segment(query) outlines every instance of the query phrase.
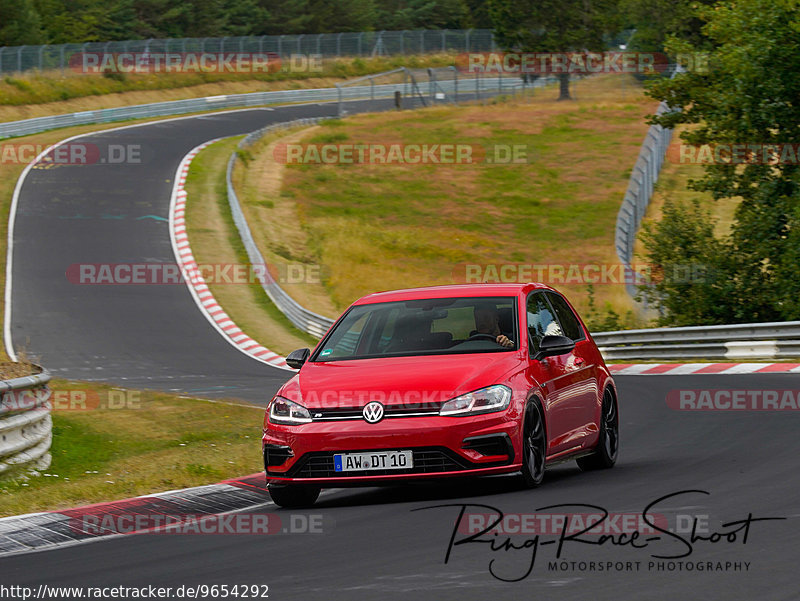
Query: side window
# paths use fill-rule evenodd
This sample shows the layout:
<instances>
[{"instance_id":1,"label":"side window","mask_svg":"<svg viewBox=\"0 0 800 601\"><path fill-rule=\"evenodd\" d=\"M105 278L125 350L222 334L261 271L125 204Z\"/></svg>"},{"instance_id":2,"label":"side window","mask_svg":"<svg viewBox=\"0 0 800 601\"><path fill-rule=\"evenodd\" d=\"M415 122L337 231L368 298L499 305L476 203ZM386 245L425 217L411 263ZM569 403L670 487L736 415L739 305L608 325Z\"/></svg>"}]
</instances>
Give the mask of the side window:
<instances>
[{"instance_id":1,"label":"side window","mask_svg":"<svg viewBox=\"0 0 800 601\"><path fill-rule=\"evenodd\" d=\"M528 329L532 354L538 352L541 339L546 335L563 335L563 332L548 302L543 293L539 292L534 292L528 297L527 306L527 311Z\"/></svg>"},{"instance_id":2,"label":"side window","mask_svg":"<svg viewBox=\"0 0 800 601\"><path fill-rule=\"evenodd\" d=\"M578 319L563 297L555 293L547 292L547 295L557 316L565 335L574 341L582 340L584 336L583 330Z\"/></svg>"}]
</instances>

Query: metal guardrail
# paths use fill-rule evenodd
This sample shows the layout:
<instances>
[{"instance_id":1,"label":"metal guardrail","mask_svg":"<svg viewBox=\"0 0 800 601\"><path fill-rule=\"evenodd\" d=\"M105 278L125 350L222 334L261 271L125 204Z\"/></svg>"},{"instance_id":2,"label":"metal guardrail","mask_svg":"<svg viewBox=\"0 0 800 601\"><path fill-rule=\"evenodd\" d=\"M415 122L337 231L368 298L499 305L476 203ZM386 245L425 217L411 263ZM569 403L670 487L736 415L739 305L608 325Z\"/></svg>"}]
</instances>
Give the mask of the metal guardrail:
<instances>
[{"instance_id":1,"label":"metal guardrail","mask_svg":"<svg viewBox=\"0 0 800 601\"><path fill-rule=\"evenodd\" d=\"M50 464L51 457L49 452L52 439L52 422L50 414L50 392L47 385L51 378L50 373L43 369L40 374L0 381L0 476L26 469L46 469Z\"/></svg>"},{"instance_id":2,"label":"metal guardrail","mask_svg":"<svg viewBox=\"0 0 800 601\"><path fill-rule=\"evenodd\" d=\"M592 335L604 356L608 360L681 359L701 358L708 359L783 359L800 357L800 321L723 325L644 329L597 333Z\"/></svg>"},{"instance_id":3,"label":"metal guardrail","mask_svg":"<svg viewBox=\"0 0 800 601\"><path fill-rule=\"evenodd\" d=\"M311 311L303 307L288 295L271 276L268 269L264 269L258 276L261 285L267 295L276 306L297 328L321 339L335 321ZM265 265L266 263L253 237L232 182L232 174L237 155L234 151L229 159L226 172L227 194L233 220L236 225L250 261L254 265ZM268 133L293 127L314 125L322 119L316 118L308 118L289 122L274 124L250 134L239 143L239 149L250 145Z\"/></svg>"},{"instance_id":4,"label":"metal guardrail","mask_svg":"<svg viewBox=\"0 0 800 601\"><path fill-rule=\"evenodd\" d=\"M644 277L639 275L631 266L637 233L652 196L673 132L658 125L651 125L640 150L638 158L632 171L627 189L617 217L615 233L615 246L617 255L624 267L625 273L626 290L632 298L638 291L637 286L646 282ZM663 101L655 112L659 115L670 110Z\"/></svg>"},{"instance_id":5,"label":"metal guardrail","mask_svg":"<svg viewBox=\"0 0 800 601\"><path fill-rule=\"evenodd\" d=\"M288 90L217 96L89 111L0 123L0 139L34 134L54 129L82 125L97 124L128 120L178 115L235 108L248 108L273 104L337 101L341 99L384 98L392 97L396 91L403 91L403 82L370 86L358 86L340 89L334 87L300 90ZM462 80L461 84L484 91L500 88L511 92L522 87L522 79L490 78ZM439 82L439 87L451 88L458 84L451 82Z\"/></svg>"},{"instance_id":6,"label":"metal guardrail","mask_svg":"<svg viewBox=\"0 0 800 601\"><path fill-rule=\"evenodd\" d=\"M204 53L237 53L252 52L277 54L283 59L291 59L292 55L314 55L326 58L349 56L380 56L433 53L451 51L466 52L496 50L493 32L485 29L443 30L417 30L286 35L273 35L240 37L159 39L93 42L78 44L0 47L0 74L20 73L36 69L40 71L51 69L64 71L70 67L70 60L73 55L84 53L129 53L150 54L195 52Z\"/></svg>"},{"instance_id":7,"label":"metal guardrail","mask_svg":"<svg viewBox=\"0 0 800 601\"><path fill-rule=\"evenodd\" d=\"M617 255L623 265L627 292L632 298L637 295L639 285L647 283L647 277L637 273L631 266L637 233L650 201L669 145L674 131L658 125L651 125L641 147L639 155L630 176L627 190L618 213L615 231L615 246ZM671 110L666 102L660 102L655 114L660 115ZM680 65L670 65L671 77L684 70Z\"/></svg>"}]
</instances>

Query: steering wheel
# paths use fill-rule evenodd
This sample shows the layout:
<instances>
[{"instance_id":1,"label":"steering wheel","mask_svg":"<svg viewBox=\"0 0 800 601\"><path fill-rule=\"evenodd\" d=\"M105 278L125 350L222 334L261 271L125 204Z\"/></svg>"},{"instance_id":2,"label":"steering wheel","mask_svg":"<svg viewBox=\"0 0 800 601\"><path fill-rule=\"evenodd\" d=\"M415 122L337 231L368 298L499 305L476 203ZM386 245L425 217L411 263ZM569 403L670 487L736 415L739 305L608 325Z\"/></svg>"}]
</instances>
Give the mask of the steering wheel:
<instances>
[{"instance_id":1,"label":"steering wheel","mask_svg":"<svg viewBox=\"0 0 800 601\"><path fill-rule=\"evenodd\" d=\"M482 339L489 340L495 343L497 337L493 335L484 333L476 333L469 337L466 341L478 340Z\"/></svg>"}]
</instances>

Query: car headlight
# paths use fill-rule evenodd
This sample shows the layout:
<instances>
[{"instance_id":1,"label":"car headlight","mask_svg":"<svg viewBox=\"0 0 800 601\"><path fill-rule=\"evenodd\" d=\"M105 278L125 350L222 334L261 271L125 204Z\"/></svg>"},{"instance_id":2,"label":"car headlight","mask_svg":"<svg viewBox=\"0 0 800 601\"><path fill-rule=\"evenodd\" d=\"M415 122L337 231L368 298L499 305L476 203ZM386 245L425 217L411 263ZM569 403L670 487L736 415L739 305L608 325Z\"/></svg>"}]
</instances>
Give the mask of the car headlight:
<instances>
[{"instance_id":1,"label":"car headlight","mask_svg":"<svg viewBox=\"0 0 800 601\"><path fill-rule=\"evenodd\" d=\"M509 405L511 397L511 391L508 387L501 385L494 385L459 396L444 403L440 410L440 416L447 416L472 415L505 410Z\"/></svg>"},{"instance_id":2,"label":"car headlight","mask_svg":"<svg viewBox=\"0 0 800 601\"><path fill-rule=\"evenodd\" d=\"M307 409L298 403L276 395L270 403L269 408L269 421L276 424L293 425L308 423L312 421L311 415Z\"/></svg>"}]
</instances>

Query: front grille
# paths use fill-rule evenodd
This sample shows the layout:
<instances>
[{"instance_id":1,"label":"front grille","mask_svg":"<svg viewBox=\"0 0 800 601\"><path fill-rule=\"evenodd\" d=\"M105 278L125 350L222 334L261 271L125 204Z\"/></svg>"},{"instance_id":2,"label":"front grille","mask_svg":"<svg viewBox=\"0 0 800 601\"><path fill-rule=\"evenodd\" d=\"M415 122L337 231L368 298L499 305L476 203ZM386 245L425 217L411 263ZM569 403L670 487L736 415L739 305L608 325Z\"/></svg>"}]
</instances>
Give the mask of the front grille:
<instances>
[{"instance_id":1,"label":"front grille","mask_svg":"<svg viewBox=\"0 0 800 601\"><path fill-rule=\"evenodd\" d=\"M438 415L443 403L426 403L418 406L398 405L386 405L385 410L384 419L404 417L410 417L433 416ZM328 421L351 420L363 419L363 407L343 407L345 408L325 409L310 409L313 421Z\"/></svg>"},{"instance_id":2,"label":"front grille","mask_svg":"<svg viewBox=\"0 0 800 601\"><path fill-rule=\"evenodd\" d=\"M306 478L329 478L355 476L393 475L436 473L456 471L470 469L470 465L447 449L438 447L412 449L413 457L413 467L409 469L373 470L361 471L335 472L333 455L342 452L322 452L308 453L301 457L286 475L287 477ZM369 452L370 450L355 450L350 452ZM389 449L379 449L384 451Z\"/></svg>"}]
</instances>

